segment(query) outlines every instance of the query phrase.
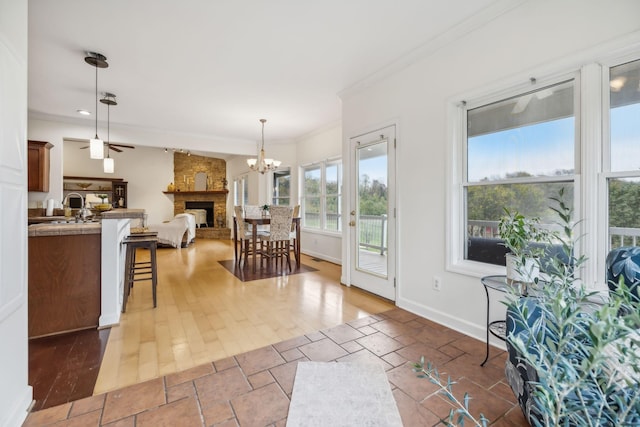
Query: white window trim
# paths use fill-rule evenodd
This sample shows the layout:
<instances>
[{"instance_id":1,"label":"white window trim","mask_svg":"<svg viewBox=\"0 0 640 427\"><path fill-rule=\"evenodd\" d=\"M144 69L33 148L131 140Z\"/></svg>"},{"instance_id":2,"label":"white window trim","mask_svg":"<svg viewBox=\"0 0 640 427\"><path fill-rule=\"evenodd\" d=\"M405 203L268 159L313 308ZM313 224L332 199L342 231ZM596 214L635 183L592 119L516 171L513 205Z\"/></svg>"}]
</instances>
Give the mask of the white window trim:
<instances>
[{"instance_id":1,"label":"white window trim","mask_svg":"<svg viewBox=\"0 0 640 427\"><path fill-rule=\"evenodd\" d=\"M319 167L321 174L321 191L319 196L320 200L320 228L306 227L302 221L302 231L316 234L320 234L332 236L342 236L342 230L331 230L326 228L326 200L327 196L335 196L335 194L327 194L326 189L326 170L327 166L336 165L340 165L340 179L342 184L338 193L340 208L345 204L342 200L343 194L342 188L344 181L344 166L341 155L320 161L303 164L299 166L299 186L298 184L300 205L302 205L305 198L304 188L305 170L312 167ZM342 226L342 219L339 224ZM305 214L301 210L301 215ZM339 209L339 213L343 210Z\"/></svg>"},{"instance_id":2,"label":"white window trim","mask_svg":"<svg viewBox=\"0 0 640 427\"><path fill-rule=\"evenodd\" d=\"M494 90L462 96L456 100L448 102L447 126L452 149L448 151L448 168L447 209L446 270L474 277L482 277L488 275L504 275L506 271L505 267L464 259L464 253L463 238L466 234L466 213L464 207L465 170L467 162L466 153L466 122L465 115L468 110L519 95L564 81L574 80L574 89L577 93L580 89L580 75L579 70L573 70L538 78L533 84L529 78L520 80L517 84L507 84ZM580 129L576 128L576 158L574 175L567 177L542 178L537 181L573 181L576 206L574 214L575 220L579 221L582 216L579 202L580 160ZM577 127L581 122L579 105L575 105L574 114ZM505 183L510 180L504 180L500 183Z\"/></svg>"},{"instance_id":3,"label":"white window trim","mask_svg":"<svg viewBox=\"0 0 640 427\"><path fill-rule=\"evenodd\" d=\"M590 260L583 276L586 285L595 289L606 290L604 262L607 254L607 245L602 243L608 240L607 179L616 175L602 169L608 164L609 132L609 92L608 69L613 66L640 59L640 32L636 32L599 45L509 77L505 77L481 88L456 95L447 101L447 139L448 143L446 170L446 270L474 277L480 277L491 274L505 274L505 268L462 259L462 222L464 218L462 194L462 166L461 157L463 152L461 132L462 111L459 107L461 100L494 99L504 99L508 93L526 89L528 79L532 76L556 76L579 71L581 75L580 98L580 142L581 169L575 176L576 213L577 218L586 218L581 232L586 234L581 249ZM594 84L595 75L600 75L601 85ZM584 86L593 89L585 91ZM601 101L593 101L599 96Z\"/></svg>"}]
</instances>

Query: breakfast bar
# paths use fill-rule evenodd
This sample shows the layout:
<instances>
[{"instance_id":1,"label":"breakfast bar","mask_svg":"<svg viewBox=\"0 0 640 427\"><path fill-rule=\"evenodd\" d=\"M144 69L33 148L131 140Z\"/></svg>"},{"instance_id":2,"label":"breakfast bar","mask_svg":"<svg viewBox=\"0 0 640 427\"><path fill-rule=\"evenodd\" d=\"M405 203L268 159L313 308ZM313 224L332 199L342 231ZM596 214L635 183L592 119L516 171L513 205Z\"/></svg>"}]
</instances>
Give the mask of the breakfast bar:
<instances>
[{"instance_id":1,"label":"breakfast bar","mask_svg":"<svg viewBox=\"0 0 640 427\"><path fill-rule=\"evenodd\" d=\"M108 213L103 213L100 221L61 223L48 222L28 226L29 244L28 262L29 282L29 338L38 337L97 327L106 327L119 323L122 301L124 273L124 250L121 241L130 234L130 222L144 218L144 209L116 209Z\"/></svg>"}]
</instances>

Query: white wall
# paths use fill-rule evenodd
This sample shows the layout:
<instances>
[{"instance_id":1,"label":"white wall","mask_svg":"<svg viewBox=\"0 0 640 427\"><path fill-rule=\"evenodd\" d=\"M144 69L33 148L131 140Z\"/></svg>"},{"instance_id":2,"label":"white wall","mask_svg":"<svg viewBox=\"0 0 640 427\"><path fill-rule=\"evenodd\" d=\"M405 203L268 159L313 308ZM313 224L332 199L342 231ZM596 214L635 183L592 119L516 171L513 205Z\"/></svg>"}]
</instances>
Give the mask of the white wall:
<instances>
[{"instance_id":1,"label":"white wall","mask_svg":"<svg viewBox=\"0 0 640 427\"><path fill-rule=\"evenodd\" d=\"M88 144L84 143L65 141L64 146L63 172L65 176L79 176L117 178L122 178L128 182L128 208L137 209L145 209L148 215L148 222L152 224L172 219L174 214L173 196L164 194L168 184L174 180L173 163L173 155L171 151L165 153L163 149L138 146L134 149L123 149L123 153L111 152L110 156L114 158L115 170L113 174L104 173L102 167L102 160L95 160L89 159L88 149L80 149Z\"/></svg>"},{"instance_id":2,"label":"white wall","mask_svg":"<svg viewBox=\"0 0 640 427\"><path fill-rule=\"evenodd\" d=\"M0 353L0 427L11 427L21 425L27 414L27 410L32 400L32 390L28 383L28 332L27 229L19 224L26 224L27 186L27 143L26 139L27 99L27 2L20 0L6 0L0 3L0 201L0 306L0 342L2 346Z\"/></svg>"},{"instance_id":3,"label":"white wall","mask_svg":"<svg viewBox=\"0 0 640 427\"><path fill-rule=\"evenodd\" d=\"M335 158L341 156L342 146L342 128L340 123L336 123L326 128L305 136L297 140L297 165L299 166ZM301 236L301 251L306 254L333 262L338 264L342 264L342 237L338 235L310 230L303 229ZM296 167L295 183L299 185L299 171ZM346 195L343 191L343 201Z\"/></svg>"},{"instance_id":4,"label":"white wall","mask_svg":"<svg viewBox=\"0 0 640 427\"><path fill-rule=\"evenodd\" d=\"M615 3L578 0L526 2L482 27L460 38L444 48L436 51L429 57L375 83L364 89L343 94L343 128L344 152L349 153L346 143L350 137L375 128L381 123L395 122L398 127L397 168L398 212L398 305L482 339L485 332L485 295L478 278L449 272L445 268L447 152L452 149L447 137L447 107L451 101L462 101L461 95L469 91L480 91L516 76L526 82L534 70L563 62L564 68L570 60L578 67L596 46L640 30L640 2L624 0ZM431 286L433 275L442 277L442 292L434 291Z\"/></svg>"},{"instance_id":5,"label":"white wall","mask_svg":"<svg viewBox=\"0 0 640 427\"><path fill-rule=\"evenodd\" d=\"M180 149L181 144L200 144L201 138L170 136L163 134L162 138L155 133L112 126L110 130L110 141L135 145L136 149L126 149L121 153L110 152L115 161L115 173L111 175L102 173L102 161L89 159L88 150L80 150L81 143L63 142L65 138L75 138L88 139L95 129L87 123L45 120L31 117L28 124L28 139L48 141L55 145L51 150L50 192L46 193L29 192L29 207L41 207L43 201L52 198L58 201L62 201L62 175L72 176L111 177L122 178L128 182L128 207L145 209L149 215L148 220L151 224L173 218L173 197L162 193L173 180L173 154L171 150L165 154L163 146L156 148L160 142L167 143L168 148L176 147ZM237 153L250 152L248 147L254 150L255 144L237 144L227 143L225 150L235 149ZM213 142L211 147L221 148ZM99 132L100 137L106 137Z\"/></svg>"}]
</instances>

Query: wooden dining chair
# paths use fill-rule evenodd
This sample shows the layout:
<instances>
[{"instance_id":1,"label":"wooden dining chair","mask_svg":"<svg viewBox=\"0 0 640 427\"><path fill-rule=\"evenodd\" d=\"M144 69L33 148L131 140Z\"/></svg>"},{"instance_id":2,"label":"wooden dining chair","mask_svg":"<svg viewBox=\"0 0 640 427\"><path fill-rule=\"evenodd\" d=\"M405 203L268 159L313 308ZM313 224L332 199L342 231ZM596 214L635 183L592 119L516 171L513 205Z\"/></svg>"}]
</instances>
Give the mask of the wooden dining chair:
<instances>
[{"instance_id":1,"label":"wooden dining chair","mask_svg":"<svg viewBox=\"0 0 640 427\"><path fill-rule=\"evenodd\" d=\"M244 210L242 206L234 206L234 211L236 220L237 232L237 239L234 243L237 252L238 243L240 246L240 251L236 261L238 265L240 264L244 255L246 266L246 262L253 249L252 234L244 220Z\"/></svg>"},{"instance_id":2,"label":"wooden dining chair","mask_svg":"<svg viewBox=\"0 0 640 427\"><path fill-rule=\"evenodd\" d=\"M288 206L271 206L270 211L270 228L268 232L265 232L260 242L261 264L263 260L267 262L267 266L269 270L273 261L278 268L278 260L282 269L285 257L286 259L289 271L291 271L290 254L289 256L290 246L290 235L292 226L293 208Z\"/></svg>"}]
</instances>

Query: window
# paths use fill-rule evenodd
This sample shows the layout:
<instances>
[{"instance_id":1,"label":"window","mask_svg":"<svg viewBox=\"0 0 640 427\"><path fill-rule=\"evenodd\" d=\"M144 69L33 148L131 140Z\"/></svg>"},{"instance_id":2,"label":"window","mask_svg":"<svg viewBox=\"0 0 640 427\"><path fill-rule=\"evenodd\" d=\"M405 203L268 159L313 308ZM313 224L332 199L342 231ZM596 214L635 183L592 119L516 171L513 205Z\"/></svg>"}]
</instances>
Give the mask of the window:
<instances>
[{"instance_id":1,"label":"window","mask_svg":"<svg viewBox=\"0 0 640 427\"><path fill-rule=\"evenodd\" d=\"M504 206L521 211L525 215L541 217L543 223L550 223L547 198L564 186L566 195L574 205L573 219L578 222L578 253L590 259L580 272L583 282L597 289L606 289L605 257L611 248L640 244L640 106L640 53L626 51L626 58L597 58L573 71L573 78L565 77L542 83L536 83L529 89L505 91L488 97L450 106L451 135L455 142L450 158L451 174L449 203L447 269L471 275L499 274L505 249L498 244L497 223Z\"/></svg>"},{"instance_id":2,"label":"window","mask_svg":"<svg viewBox=\"0 0 640 427\"><path fill-rule=\"evenodd\" d=\"M609 161L607 177L608 199L608 231L609 249L621 246L640 245L640 169L640 60L610 67L609 76Z\"/></svg>"},{"instance_id":3,"label":"window","mask_svg":"<svg viewBox=\"0 0 640 427\"><path fill-rule=\"evenodd\" d=\"M278 170L273 173L273 193L272 204L277 205L281 205L290 206L290 188L291 174L289 169L284 170Z\"/></svg>"},{"instance_id":4,"label":"window","mask_svg":"<svg viewBox=\"0 0 640 427\"><path fill-rule=\"evenodd\" d=\"M503 207L518 211L524 215L541 218L542 223L551 225L554 221L554 214L548 207L550 197L557 196L560 188L564 188L568 200L573 200L574 175L576 168L576 120L574 112L574 79L545 86L493 102L478 102L476 106L464 107L466 123L465 155L466 161L462 187L464 216L466 220L464 259L492 264L504 265L505 248L501 243L497 230L498 219L504 214Z\"/></svg>"},{"instance_id":5,"label":"window","mask_svg":"<svg viewBox=\"0 0 640 427\"><path fill-rule=\"evenodd\" d=\"M342 203L341 199L342 181L342 166L340 161L328 161L303 167L301 176L303 180L301 201L302 217L302 225L306 228L338 232L341 231L341 215Z\"/></svg>"},{"instance_id":6,"label":"window","mask_svg":"<svg viewBox=\"0 0 640 427\"><path fill-rule=\"evenodd\" d=\"M234 179L233 183L234 193L234 205L244 206L244 205L248 204L248 175L243 175Z\"/></svg>"}]
</instances>

